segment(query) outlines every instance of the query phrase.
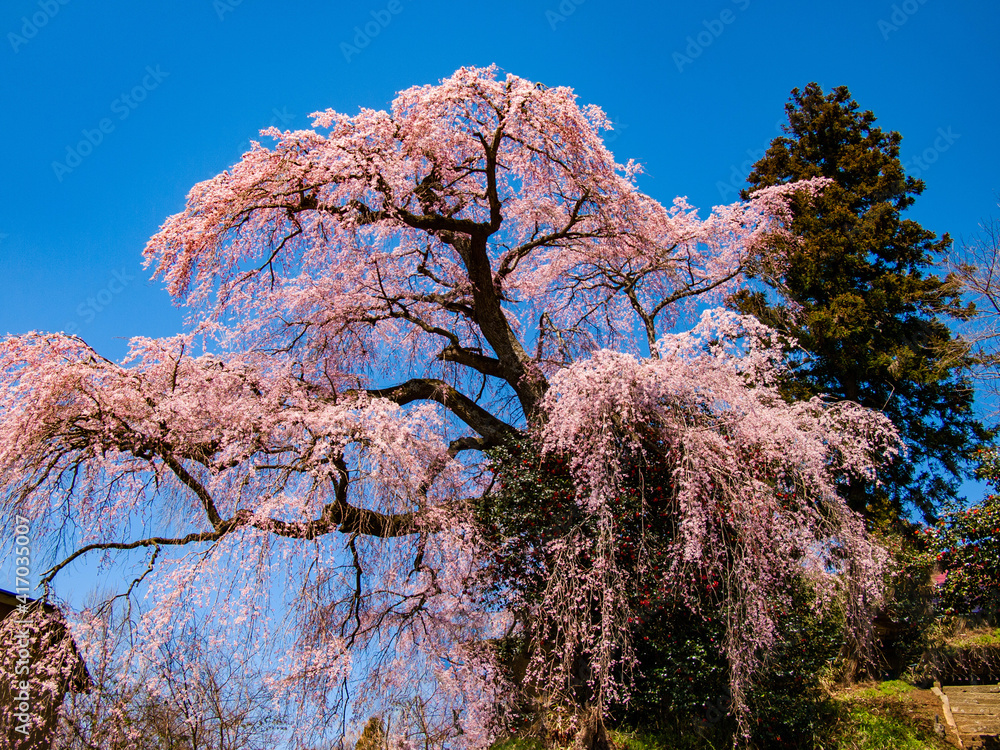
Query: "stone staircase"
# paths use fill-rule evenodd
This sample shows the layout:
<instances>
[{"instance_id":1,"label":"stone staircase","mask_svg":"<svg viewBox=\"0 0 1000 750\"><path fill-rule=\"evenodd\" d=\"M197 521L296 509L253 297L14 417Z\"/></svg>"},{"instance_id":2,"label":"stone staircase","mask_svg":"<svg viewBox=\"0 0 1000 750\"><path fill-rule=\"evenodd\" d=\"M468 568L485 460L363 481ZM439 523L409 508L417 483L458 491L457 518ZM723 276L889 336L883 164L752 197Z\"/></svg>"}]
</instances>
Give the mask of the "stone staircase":
<instances>
[{"instance_id":1,"label":"stone staircase","mask_svg":"<svg viewBox=\"0 0 1000 750\"><path fill-rule=\"evenodd\" d=\"M942 698L946 715L950 713L963 748L977 748L993 750L1000 750L1000 685L988 685L946 686L940 689L946 698Z\"/></svg>"}]
</instances>

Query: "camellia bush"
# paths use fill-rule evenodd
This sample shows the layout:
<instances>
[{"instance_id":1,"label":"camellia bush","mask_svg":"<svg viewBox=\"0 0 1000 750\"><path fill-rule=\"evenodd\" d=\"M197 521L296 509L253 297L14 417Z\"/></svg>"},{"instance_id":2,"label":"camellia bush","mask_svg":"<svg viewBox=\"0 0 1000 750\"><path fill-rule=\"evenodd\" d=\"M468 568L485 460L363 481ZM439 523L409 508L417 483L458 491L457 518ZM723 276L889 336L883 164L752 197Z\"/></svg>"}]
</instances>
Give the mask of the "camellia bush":
<instances>
[{"instance_id":1,"label":"camellia bush","mask_svg":"<svg viewBox=\"0 0 1000 750\"><path fill-rule=\"evenodd\" d=\"M638 165L617 162L601 140L610 123L598 107L581 106L568 88L550 88L488 68L460 70L439 84L403 90L388 111L318 112L312 130L270 131L234 167L192 188L183 210L166 221L144 250L153 273L191 314L189 331L168 339L135 339L124 362L110 362L74 335L31 333L0 342L0 520L8 531L18 514L30 519L36 544L54 560L41 583L58 593L70 562L94 558L122 561L123 595L146 602L135 647L153 650L195 617L233 639L280 644L267 685L299 711L298 738L354 715L419 715L419 731L443 745L485 746L510 725L510 696L529 688L580 746L601 746L608 707L628 696L636 652L630 622L667 600L696 616L708 608L722 624L714 649L724 655L734 715L744 724L752 675L778 636L777 616L797 581L806 579L817 611L839 596L848 629L860 639L880 598L883 554L837 491L846 483L871 480L899 443L885 417L850 403L813 399L790 405L779 395L784 343L756 320L709 307L744 284L748 268L782 267L790 196L821 192L825 179L769 187L702 217L682 198L667 207L637 189ZM517 466L491 461L489 452L526 441L539 461L560 467L556 484L510 492ZM521 684L507 678L495 644L518 635L527 645ZM398 712L418 699L420 712Z\"/></svg>"},{"instance_id":2,"label":"camellia bush","mask_svg":"<svg viewBox=\"0 0 1000 750\"><path fill-rule=\"evenodd\" d=\"M945 577L938 590L939 607L945 615L979 618L995 623L1000 615L1000 496L989 492L981 502L968 508L954 509L945 514L935 527L928 530L939 566ZM1000 457L995 450L980 451L980 478L990 483L995 490L1000 485Z\"/></svg>"}]
</instances>

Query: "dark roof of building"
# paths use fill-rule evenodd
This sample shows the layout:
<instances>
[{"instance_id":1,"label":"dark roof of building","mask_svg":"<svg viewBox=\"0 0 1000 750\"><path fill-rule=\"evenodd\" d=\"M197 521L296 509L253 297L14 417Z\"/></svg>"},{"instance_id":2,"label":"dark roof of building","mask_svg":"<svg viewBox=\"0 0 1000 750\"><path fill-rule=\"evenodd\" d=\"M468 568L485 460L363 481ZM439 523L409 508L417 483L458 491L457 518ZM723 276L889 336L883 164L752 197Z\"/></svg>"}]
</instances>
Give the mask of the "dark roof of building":
<instances>
[{"instance_id":1,"label":"dark roof of building","mask_svg":"<svg viewBox=\"0 0 1000 750\"><path fill-rule=\"evenodd\" d=\"M57 608L47 603L40 602L47 612L60 614L58 627L65 629L66 634L71 640L73 654L79 664L76 675L69 687L77 692L86 691L89 687L91 679L84 662L75 643L65 627L65 622ZM0 588L0 621L2 621L22 604L16 593ZM32 604L37 603L37 599L26 597L27 603Z\"/></svg>"}]
</instances>

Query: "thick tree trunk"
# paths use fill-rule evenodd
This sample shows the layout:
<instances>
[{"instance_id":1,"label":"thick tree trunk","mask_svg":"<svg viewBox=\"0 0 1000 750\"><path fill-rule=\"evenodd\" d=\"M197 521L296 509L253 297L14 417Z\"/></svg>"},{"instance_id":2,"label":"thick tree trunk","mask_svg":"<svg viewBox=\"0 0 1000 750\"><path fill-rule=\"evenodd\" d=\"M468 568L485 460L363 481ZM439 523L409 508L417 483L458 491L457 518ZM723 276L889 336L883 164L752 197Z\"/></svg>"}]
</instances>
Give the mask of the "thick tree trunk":
<instances>
[{"instance_id":1,"label":"thick tree trunk","mask_svg":"<svg viewBox=\"0 0 1000 750\"><path fill-rule=\"evenodd\" d=\"M573 750L610 750L611 746L607 734L602 715L597 708L588 708L582 716L582 725L573 741Z\"/></svg>"}]
</instances>

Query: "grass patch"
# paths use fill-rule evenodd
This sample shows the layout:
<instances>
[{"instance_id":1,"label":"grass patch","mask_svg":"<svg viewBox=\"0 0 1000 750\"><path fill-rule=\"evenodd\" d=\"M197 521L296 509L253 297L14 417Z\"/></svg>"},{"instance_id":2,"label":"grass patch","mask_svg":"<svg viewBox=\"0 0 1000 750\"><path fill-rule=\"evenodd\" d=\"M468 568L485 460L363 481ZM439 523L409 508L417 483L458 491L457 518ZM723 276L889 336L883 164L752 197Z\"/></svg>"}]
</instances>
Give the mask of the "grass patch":
<instances>
[{"instance_id":1,"label":"grass patch","mask_svg":"<svg viewBox=\"0 0 1000 750\"><path fill-rule=\"evenodd\" d=\"M925 733L898 718L875 709L860 705L849 707L836 747L840 750L934 750L949 747L934 735Z\"/></svg>"},{"instance_id":2,"label":"grass patch","mask_svg":"<svg viewBox=\"0 0 1000 750\"><path fill-rule=\"evenodd\" d=\"M650 732L639 729L631 731L609 731L609 738L617 750L721 750L730 746L715 745L708 738L701 736L695 731L681 733L664 731L656 732Z\"/></svg>"},{"instance_id":3,"label":"grass patch","mask_svg":"<svg viewBox=\"0 0 1000 750\"><path fill-rule=\"evenodd\" d=\"M816 726L811 738L790 743L776 737L762 745L769 750L794 747L798 750L953 750L952 746L933 732L933 719L937 702L929 700L928 695L900 679L877 683L870 683L839 691L824 699L820 722ZM609 739L616 750L729 750L732 746L731 737L724 737L723 724L698 726L694 723L665 723L654 728L641 726L635 729L609 730ZM515 738L496 743L491 750L545 750L538 739Z\"/></svg>"},{"instance_id":4,"label":"grass patch","mask_svg":"<svg viewBox=\"0 0 1000 750\"><path fill-rule=\"evenodd\" d=\"M532 738L520 738L515 737L502 740L491 746L490 750L543 750L544 746L540 739Z\"/></svg>"},{"instance_id":5,"label":"grass patch","mask_svg":"<svg viewBox=\"0 0 1000 750\"><path fill-rule=\"evenodd\" d=\"M937 679L943 684L958 684L968 682L995 682L1000 674L1000 628L989 626L969 627L960 622L942 626L934 636L930 645L908 674L914 681L928 683Z\"/></svg>"},{"instance_id":6,"label":"grass patch","mask_svg":"<svg viewBox=\"0 0 1000 750\"><path fill-rule=\"evenodd\" d=\"M697 731L681 732L677 731L636 729L637 730L608 730L609 739L616 750L729 750L730 744L714 744L707 738ZM544 750L544 744L537 738L508 738L493 745L490 750ZM557 750L568 750L567 747Z\"/></svg>"},{"instance_id":7,"label":"grass patch","mask_svg":"<svg viewBox=\"0 0 1000 750\"><path fill-rule=\"evenodd\" d=\"M849 694L853 700L866 700L870 701L882 698L897 698L916 689L908 683L901 680L892 680L861 688L857 688L850 692Z\"/></svg>"},{"instance_id":8,"label":"grass patch","mask_svg":"<svg viewBox=\"0 0 1000 750\"><path fill-rule=\"evenodd\" d=\"M986 647L993 647L1000 646L1000 628L982 628L971 631L967 631L951 637L947 639L947 644L955 648Z\"/></svg>"},{"instance_id":9,"label":"grass patch","mask_svg":"<svg viewBox=\"0 0 1000 750\"><path fill-rule=\"evenodd\" d=\"M913 713L914 704L909 695L916 689L904 682L896 680L856 688L833 696L837 705L838 720L836 726L832 728L829 741L823 745L831 750L943 750L951 747Z\"/></svg>"}]
</instances>

